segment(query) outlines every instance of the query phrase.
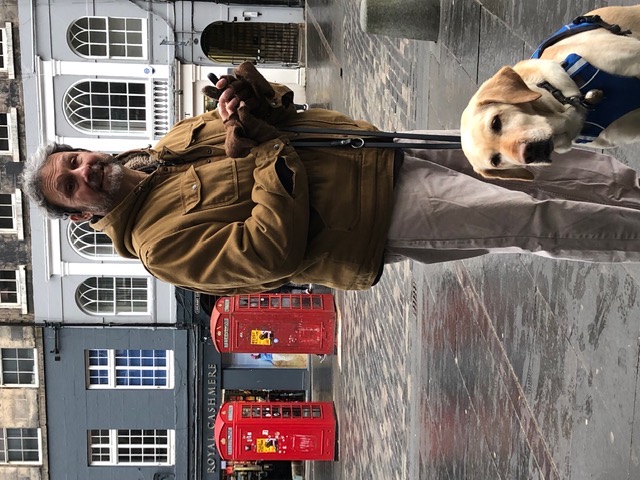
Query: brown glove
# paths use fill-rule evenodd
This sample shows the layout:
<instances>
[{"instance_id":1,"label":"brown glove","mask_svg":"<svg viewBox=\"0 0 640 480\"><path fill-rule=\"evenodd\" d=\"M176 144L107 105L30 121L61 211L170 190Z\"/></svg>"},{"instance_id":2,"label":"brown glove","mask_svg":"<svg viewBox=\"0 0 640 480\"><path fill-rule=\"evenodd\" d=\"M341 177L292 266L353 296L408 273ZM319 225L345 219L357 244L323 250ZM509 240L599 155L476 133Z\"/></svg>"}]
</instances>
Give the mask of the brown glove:
<instances>
[{"instance_id":1,"label":"brown glove","mask_svg":"<svg viewBox=\"0 0 640 480\"><path fill-rule=\"evenodd\" d=\"M268 123L254 116L247 105L241 105L236 112L224 122L226 131L225 148L227 155L232 158L241 158L247 156L252 148L266 141L279 137L279 131Z\"/></svg>"},{"instance_id":2,"label":"brown glove","mask_svg":"<svg viewBox=\"0 0 640 480\"><path fill-rule=\"evenodd\" d=\"M246 104L252 114L259 118L264 118L267 114L275 96L275 92L269 83L255 67L251 62L246 61L236 68L234 72L236 76L226 75L220 78L227 80L227 84L223 89L218 89L215 85L219 79L212 73L208 74L208 78L213 84L213 86L205 86L202 90L203 94L217 101L223 92L228 89L232 89L235 97Z\"/></svg>"}]
</instances>

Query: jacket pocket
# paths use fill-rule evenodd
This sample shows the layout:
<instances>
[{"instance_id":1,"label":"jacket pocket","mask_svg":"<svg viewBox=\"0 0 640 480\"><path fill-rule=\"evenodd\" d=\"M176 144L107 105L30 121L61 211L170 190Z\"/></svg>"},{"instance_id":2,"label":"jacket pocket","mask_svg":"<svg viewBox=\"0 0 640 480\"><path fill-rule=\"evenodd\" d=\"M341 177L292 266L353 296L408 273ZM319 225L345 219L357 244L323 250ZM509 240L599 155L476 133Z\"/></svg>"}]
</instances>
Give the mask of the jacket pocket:
<instances>
[{"instance_id":1,"label":"jacket pocket","mask_svg":"<svg viewBox=\"0 0 640 480\"><path fill-rule=\"evenodd\" d=\"M349 231L359 222L361 213L362 179L362 157L360 152L356 153L351 149L343 149L335 148L327 154L312 161L304 162L309 182L309 194L311 207L315 210L322 221L324 226L333 230Z\"/></svg>"},{"instance_id":2,"label":"jacket pocket","mask_svg":"<svg viewBox=\"0 0 640 480\"><path fill-rule=\"evenodd\" d=\"M199 130L200 131L204 126L205 124L204 118L203 120L200 116L196 121L192 122L189 126L189 130L184 137L184 143L180 146L185 149L196 143Z\"/></svg>"},{"instance_id":3,"label":"jacket pocket","mask_svg":"<svg viewBox=\"0 0 640 480\"><path fill-rule=\"evenodd\" d=\"M196 169L193 165L183 173L180 186L183 212L188 213L196 209L204 209L225 206L235 203L239 196L238 177L235 159L224 159L202 165Z\"/></svg>"}]
</instances>

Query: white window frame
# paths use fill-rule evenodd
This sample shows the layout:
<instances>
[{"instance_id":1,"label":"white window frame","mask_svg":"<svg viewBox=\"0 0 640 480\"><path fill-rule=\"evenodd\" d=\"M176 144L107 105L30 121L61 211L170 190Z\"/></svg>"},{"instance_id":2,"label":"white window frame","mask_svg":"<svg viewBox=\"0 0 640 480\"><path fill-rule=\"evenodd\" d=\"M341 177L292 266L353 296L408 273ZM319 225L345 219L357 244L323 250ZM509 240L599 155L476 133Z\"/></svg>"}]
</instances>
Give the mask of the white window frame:
<instances>
[{"instance_id":1,"label":"white window frame","mask_svg":"<svg viewBox=\"0 0 640 480\"><path fill-rule=\"evenodd\" d=\"M10 427L8 428L0 428L0 439L4 447L2 453L4 457L4 461L0 460L0 465L42 465L42 443L41 428L30 428ZM8 445L8 430L37 430L38 456L38 461L10 461L8 458L9 454ZM14 440L16 437L12 437Z\"/></svg>"},{"instance_id":2,"label":"white window frame","mask_svg":"<svg viewBox=\"0 0 640 480\"><path fill-rule=\"evenodd\" d=\"M4 60L4 67L0 68L0 72L6 72L9 79L15 79L15 74L13 54L13 45L12 26L11 22L5 22L4 27L0 27L0 34L2 37L2 45L0 53Z\"/></svg>"},{"instance_id":3,"label":"white window frame","mask_svg":"<svg viewBox=\"0 0 640 480\"><path fill-rule=\"evenodd\" d=\"M0 387L7 388L36 388L39 386L38 363L37 350L30 348L0 348ZM3 370L3 363L5 359L5 350L31 350L33 355L33 369L32 371L34 382L29 384L25 383L17 383L17 384L5 382L5 373Z\"/></svg>"},{"instance_id":4,"label":"white window frame","mask_svg":"<svg viewBox=\"0 0 640 480\"><path fill-rule=\"evenodd\" d=\"M133 389L137 390L144 389L161 389L165 390L174 388L174 354L173 350L161 350L165 352L165 366L156 366L116 365L117 350L126 350L127 352L133 350L155 350L153 349L90 349L85 351L86 375L86 383L87 389ZM118 370L127 371L143 370L150 371L165 371L166 385L118 385L117 380ZM91 384L91 372L103 371L107 371L108 384ZM97 352L99 351L106 351L106 365L91 365L92 352ZM133 358L128 355L120 358Z\"/></svg>"},{"instance_id":5,"label":"white window frame","mask_svg":"<svg viewBox=\"0 0 640 480\"><path fill-rule=\"evenodd\" d=\"M152 298L151 277L140 277L134 276L130 277L118 276L103 276L101 277L89 277L77 287L75 296L78 307L86 314L94 316L141 316L150 314ZM116 283L120 279L129 279L144 280L146 283L146 310L142 311L118 311L118 300L117 295L119 288ZM87 281L94 278L113 279L113 284L112 288L114 295L111 303L113 308L108 311L103 310L93 311L87 308L87 304L106 303L106 300L97 300L90 298L86 295L89 291L98 291L98 297L101 289L107 290L105 287L90 287L85 293L79 290L85 285ZM82 302L83 299L87 299L87 302Z\"/></svg>"},{"instance_id":6,"label":"white window frame","mask_svg":"<svg viewBox=\"0 0 640 480\"><path fill-rule=\"evenodd\" d=\"M68 222L67 233L67 239L72 248L76 253L84 258L93 260L112 259L121 259L118 255L109 237L103 232L94 230L90 225L89 221L83 222ZM108 243L100 244L95 241L98 237L109 241ZM110 250L109 254L101 253L96 253L97 249Z\"/></svg>"},{"instance_id":7,"label":"white window frame","mask_svg":"<svg viewBox=\"0 0 640 480\"><path fill-rule=\"evenodd\" d=\"M26 294L26 274L24 266L20 266L17 270L8 269L3 271L14 271L16 278L16 290L18 302L14 303L4 303L0 302L0 309L9 308L21 308L21 313L25 314L28 313L28 310Z\"/></svg>"},{"instance_id":8,"label":"white window frame","mask_svg":"<svg viewBox=\"0 0 640 480\"><path fill-rule=\"evenodd\" d=\"M8 150L0 150L0 154L11 156L14 162L20 162L20 156L18 134L18 130L17 109L11 106L7 112L1 112L7 115L8 141Z\"/></svg>"},{"instance_id":9,"label":"white window frame","mask_svg":"<svg viewBox=\"0 0 640 480\"><path fill-rule=\"evenodd\" d=\"M119 78L118 79L86 78L76 82L68 88L63 97L63 110L66 121L76 130L82 134L127 137L148 137L151 131L154 120L153 101L153 86L148 80ZM74 105L74 98L87 96L92 101L94 95L106 95L110 98L107 106L100 106L95 108L105 108L109 110L109 119L94 119L85 115L83 110L94 108L94 106L83 104ZM129 110L139 109L145 111L145 120L113 120L113 112L121 108ZM129 96L144 97L144 107L131 107L128 100L126 106L112 106L112 98L122 98L123 95ZM144 85L144 94L116 93L111 93L111 84L126 83L128 91L132 84ZM79 88L79 86L86 83L108 83L108 93L88 92ZM118 129L112 127L115 122L127 122L131 125L144 125L144 129ZM108 128L96 127L94 123L100 125L107 122L110 126ZM82 123L91 125L88 127L78 125ZM72 93L75 88L77 92Z\"/></svg>"},{"instance_id":10,"label":"white window frame","mask_svg":"<svg viewBox=\"0 0 640 480\"><path fill-rule=\"evenodd\" d=\"M83 58L96 59L109 59L146 60L148 55L147 44L148 35L147 32L147 22L145 18L131 17L119 17L97 16L83 16L75 20L69 27L67 34L67 40L72 51L79 56ZM106 51L105 55L87 55L79 52L70 37L70 32L76 23L83 18L105 19L106 26L106 30L98 30L105 33L107 39L105 45ZM141 56L124 56L112 55L113 44L111 41L111 35L115 30L111 28L111 22L116 19L131 20L140 20L141 28L139 32L142 40L140 44L131 44L132 46L141 47L142 52ZM138 31L130 31L124 30L126 36L127 33L138 33ZM81 43L88 44L86 41ZM87 31L91 31L89 28Z\"/></svg>"},{"instance_id":11,"label":"white window frame","mask_svg":"<svg viewBox=\"0 0 640 480\"><path fill-rule=\"evenodd\" d=\"M170 466L175 465L175 429L157 429L145 428L143 429L96 429L87 431L88 451L88 464L91 466ZM127 461L120 455L119 451L128 447L133 449L148 448L153 448L156 446L160 446L167 449L166 455L167 457L167 462L141 462ZM149 443L125 443L119 439L119 432L148 432L146 433L155 432L159 430L166 431L166 443L151 444ZM101 454L109 459L107 460L93 460L92 456L97 449L102 450ZM105 437L109 443L94 443L94 439L99 436ZM142 437L148 439L151 435L147 435ZM92 432L96 432L94 436Z\"/></svg>"},{"instance_id":12,"label":"white window frame","mask_svg":"<svg viewBox=\"0 0 640 480\"><path fill-rule=\"evenodd\" d=\"M11 195L11 203L13 219L14 228L6 229L8 228L0 228L0 234L16 234L19 240L23 240L24 238L23 210L22 209L22 193L20 190L16 189L14 193L4 195Z\"/></svg>"}]
</instances>

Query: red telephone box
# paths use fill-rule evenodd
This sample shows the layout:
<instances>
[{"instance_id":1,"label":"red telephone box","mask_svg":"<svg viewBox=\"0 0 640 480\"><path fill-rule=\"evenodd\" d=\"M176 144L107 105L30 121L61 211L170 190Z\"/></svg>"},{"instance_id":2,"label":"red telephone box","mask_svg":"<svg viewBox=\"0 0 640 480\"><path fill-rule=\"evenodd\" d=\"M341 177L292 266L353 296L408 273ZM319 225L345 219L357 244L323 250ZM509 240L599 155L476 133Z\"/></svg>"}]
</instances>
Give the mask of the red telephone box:
<instances>
[{"instance_id":1,"label":"red telephone box","mask_svg":"<svg viewBox=\"0 0 640 480\"><path fill-rule=\"evenodd\" d=\"M210 328L216 348L223 353L231 352L242 353L288 353L333 354L335 347L335 333L336 313L332 294L251 294L222 297L217 301L212 312Z\"/></svg>"},{"instance_id":2,"label":"red telephone box","mask_svg":"<svg viewBox=\"0 0 640 480\"><path fill-rule=\"evenodd\" d=\"M216 444L222 459L238 461L253 460L322 460L333 461L336 457L336 418L332 402L250 402L235 401L225 403L221 406L216 419L214 430Z\"/></svg>"}]
</instances>

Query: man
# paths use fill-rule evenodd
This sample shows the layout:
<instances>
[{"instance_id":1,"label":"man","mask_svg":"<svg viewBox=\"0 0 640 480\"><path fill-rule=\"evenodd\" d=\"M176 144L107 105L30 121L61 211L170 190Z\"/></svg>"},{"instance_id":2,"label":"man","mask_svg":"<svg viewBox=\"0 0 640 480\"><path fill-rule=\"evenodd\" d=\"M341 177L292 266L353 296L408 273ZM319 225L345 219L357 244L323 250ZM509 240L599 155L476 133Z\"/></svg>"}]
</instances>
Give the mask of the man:
<instances>
[{"instance_id":1,"label":"man","mask_svg":"<svg viewBox=\"0 0 640 480\"><path fill-rule=\"evenodd\" d=\"M173 284L212 294L267 291L288 283L314 283L340 289L368 289L378 280L383 264L407 258L429 263L467 258L483 254L527 251L547 256L588 261L640 261L640 193L636 172L607 156L579 150L554 158L553 167L536 171L536 182L489 182L476 177L460 150L292 146L290 141L328 136L289 132L290 127L326 127L374 132L373 125L319 108L296 114L290 92L281 86L270 87L251 65L238 68L238 78L226 77L206 92L219 98L219 110L178 122L156 146L113 156L53 145L41 148L27 163L23 185L29 196L54 217L68 216L75 221L92 219L92 227L108 234L120 256L140 259L151 274Z\"/></svg>"}]
</instances>

